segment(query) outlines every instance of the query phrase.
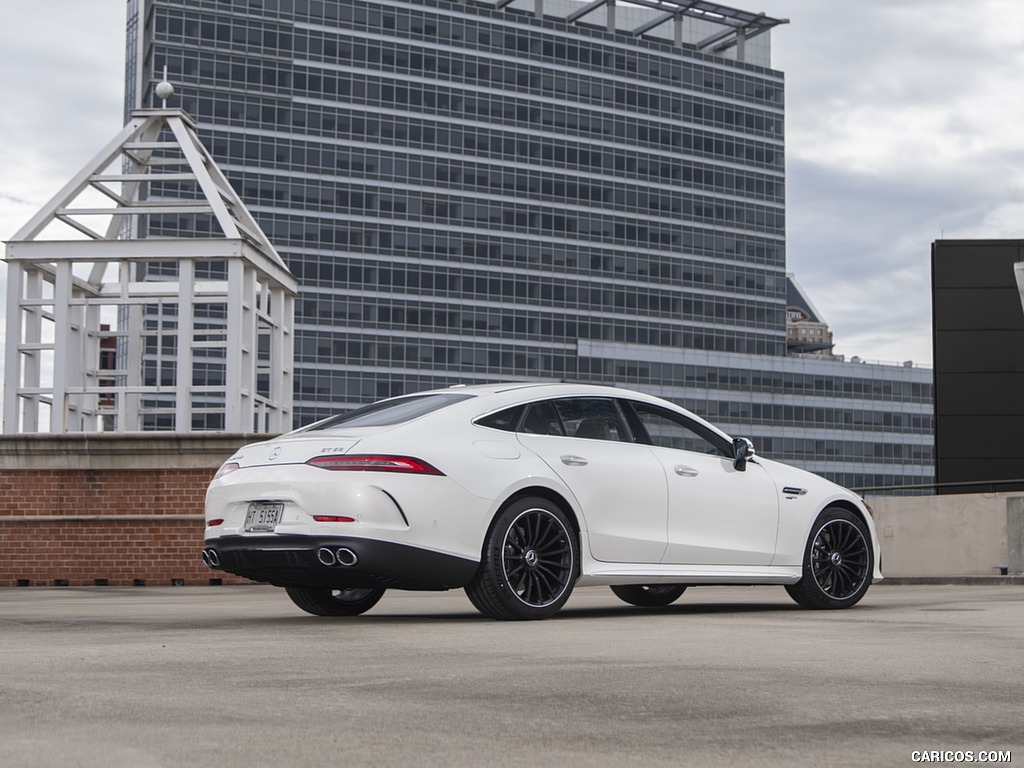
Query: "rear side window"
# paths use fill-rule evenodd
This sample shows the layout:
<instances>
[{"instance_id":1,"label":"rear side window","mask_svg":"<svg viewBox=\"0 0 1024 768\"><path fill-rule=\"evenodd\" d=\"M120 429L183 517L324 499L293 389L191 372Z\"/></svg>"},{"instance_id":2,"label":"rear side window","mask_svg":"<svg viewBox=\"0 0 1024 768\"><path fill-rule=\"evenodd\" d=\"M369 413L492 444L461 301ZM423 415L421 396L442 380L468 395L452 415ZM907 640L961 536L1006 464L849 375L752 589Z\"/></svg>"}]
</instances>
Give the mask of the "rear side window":
<instances>
[{"instance_id":1,"label":"rear side window","mask_svg":"<svg viewBox=\"0 0 1024 768\"><path fill-rule=\"evenodd\" d=\"M505 431L515 431L519 424L525 406L519 405L478 419L476 423L479 425Z\"/></svg>"},{"instance_id":2,"label":"rear side window","mask_svg":"<svg viewBox=\"0 0 1024 768\"><path fill-rule=\"evenodd\" d=\"M609 398L582 397L544 400L514 407L482 417L476 421L478 425L521 434L572 437L584 439L624 442L633 442L634 438L622 409L617 400Z\"/></svg>"},{"instance_id":3,"label":"rear side window","mask_svg":"<svg viewBox=\"0 0 1024 768\"><path fill-rule=\"evenodd\" d=\"M523 424L519 431L530 434L565 436L565 432L558 415L555 410L552 401L542 401L529 405Z\"/></svg>"},{"instance_id":4,"label":"rear side window","mask_svg":"<svg viewBox=\"0 0 1024 768\"><path fill-rule=\"evenodd\" d=\"M596 398L567 398L554 401L554 407L557 412L566 435L584 439L631 442L632 438L618 403L614 399Z\"/></svg>"},{"instance_id":5,"label":"rear side window","mask_svg":"<svg viewBox=\"0 0 1024 768\"><path fill-rule=\"evenodd\" d=\"M427 395L416 395L391 399L371 404L318 422L308 427L305 431L327 430L339 427L369 427L397 425L423 416L458 402L470 399L473 395L454 393L440 393Z\"/></svg>"}]
</instances>

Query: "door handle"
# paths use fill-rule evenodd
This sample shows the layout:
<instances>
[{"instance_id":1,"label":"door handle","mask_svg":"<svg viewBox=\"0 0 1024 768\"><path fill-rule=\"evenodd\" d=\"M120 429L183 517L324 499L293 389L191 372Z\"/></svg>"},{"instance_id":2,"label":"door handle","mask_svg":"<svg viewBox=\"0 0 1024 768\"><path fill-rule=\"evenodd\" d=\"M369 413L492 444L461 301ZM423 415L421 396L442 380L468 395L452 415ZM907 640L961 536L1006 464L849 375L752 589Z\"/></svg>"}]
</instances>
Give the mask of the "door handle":
<instances>
[{"instance_id":1,"label":"door handle","mask_svg":"<svg viewBox=\"0 0 1024 768\"><path fill-rule=\"evenodd\" d=\"M692 467L684 465L676 465L674 468L675 473L680 476L687 477L695 477L699 475L699 471Z\"/></svg>"},{"instance_id":2,"label":"door handle","mask_svg":"<svg viewBox=\"0 0 1024 768\"><path fill-rule=\"evenodd\" d=\"M569 454L560 455L560 459L562 463L568 466L585 466L589 463L588 460L581 456Z\"/></svg>"}]
</instances>

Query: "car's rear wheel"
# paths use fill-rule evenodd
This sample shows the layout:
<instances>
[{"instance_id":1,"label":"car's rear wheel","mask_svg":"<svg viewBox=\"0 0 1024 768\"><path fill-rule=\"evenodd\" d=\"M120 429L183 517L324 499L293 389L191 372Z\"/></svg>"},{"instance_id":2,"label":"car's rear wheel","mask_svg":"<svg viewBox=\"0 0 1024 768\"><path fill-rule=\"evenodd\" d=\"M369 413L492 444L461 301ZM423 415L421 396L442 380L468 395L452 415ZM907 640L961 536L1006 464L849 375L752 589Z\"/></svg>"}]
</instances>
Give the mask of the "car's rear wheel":
<instances>
[{"instance_id":1,"label":"car's rear wheel","mask_svg":"<svg viewBox=\"0 0 1024 768\"><path fill-rule=\"evenodd\" d=\"M816 520L807 543L803 563L803 577L795 584L786 586L787 593L801 606L814 609L838 609L852 607L863 597L870 585L873 569L873 553L869 531L860 517L842 508L831 507L825 509Z\"/></svg>"},{"instance_id":2,"label":"car's rear wheel","mask_svg":"<svg viewBox=\"0 0 1024 768\"><path fill-rule=\"evenodd\" d=\"M473 605L483 614L499 620L543 619L553 615L564 605L572 591L577 575L578 547L574 530L565 513L555 503L540 497L524 497L511 503L498 514L486 539L479 569L465 590Z\"/></svg>"},{"instance_id":3,"label":"car's rear wheel","mask_svg":"<svg viewBox=\"0 0 1024 768\"><path fill-rule=\"evenodd\" d=\"M686 585L616 585L611 587L612 592L623 601L632 605L645 607L666 606L676 601L686 590Z\"/></svg>"},{"instance_id":4,"label":"car's rear wheel","mask_svg":"<svg viewBox=\"0 0 1024 768\"><path fill-rule=\"evenodd\" d=\"M311 614L321 616L352 616L361 614L372 608L381 598L385 592L385 588L353 588L339 589L296 587L286 587L286 591L290 599L301 609Z\"/></svg>"}]
</instances>

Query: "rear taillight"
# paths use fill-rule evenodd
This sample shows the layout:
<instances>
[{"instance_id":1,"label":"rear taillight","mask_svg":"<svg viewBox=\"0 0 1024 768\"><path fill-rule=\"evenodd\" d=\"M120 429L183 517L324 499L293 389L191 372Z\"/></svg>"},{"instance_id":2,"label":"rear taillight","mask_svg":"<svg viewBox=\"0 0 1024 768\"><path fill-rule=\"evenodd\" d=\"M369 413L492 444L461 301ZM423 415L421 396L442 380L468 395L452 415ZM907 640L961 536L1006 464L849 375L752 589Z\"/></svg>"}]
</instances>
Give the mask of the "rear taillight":
<instances>
[{"instance_id":1,"label":"rear taillight","mask_svg":"<svg viewBox=\"0 0 1024 768\"><path fill-rule=\"evenodd\" d=\"M368 471L434 475L444 475L441 471L424 461L412 457L391 455L329 455L316 457L306 462L308 465L333 471Z\"/></svg>"},{"instance_id":2,"label":"rear taillight","mask_svg":"<svg viewBox=\"0 0 1024 768\"><path fill-rule=\"evenodd\" d=\"M356 522L355 518L349 516L331 515L312 515L315 522L340 523L349 523Z\"/></svg>"},{"instance_id":3,"label":"rear taillight","mask_svg":"<svg viewBox=\"0 0 1024 768\"><path fill-rule=\"evenodd\" d=\"M208 527L213 527L222 525L224 522L224 518L216 518L208 521L207 524Z\"/></svg>"}]
</instances>

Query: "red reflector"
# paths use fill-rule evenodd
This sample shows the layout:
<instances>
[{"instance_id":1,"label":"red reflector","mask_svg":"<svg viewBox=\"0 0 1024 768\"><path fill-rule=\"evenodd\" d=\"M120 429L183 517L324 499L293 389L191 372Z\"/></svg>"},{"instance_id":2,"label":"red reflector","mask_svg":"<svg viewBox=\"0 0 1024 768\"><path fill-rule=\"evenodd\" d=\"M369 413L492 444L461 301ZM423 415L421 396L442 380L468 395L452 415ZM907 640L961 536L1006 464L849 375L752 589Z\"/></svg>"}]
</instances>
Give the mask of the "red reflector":
<instances>
[{"instance_id":1,"label":"red reflector","mask_svg":"<svg viewBox=\"0 0 1024 768\"><path fill-rule=\"evenodd\" d=\"M418 459L406 456L384 455L329 455L316 457L307 461L309 465L334 471L370 471L438 475L444 474L428 463Z\"/></svg>"},{"instance_id":2,"label":"red reflector","mask_svg":"<svg viewBox=\"0 0 1024 768\"><path fill-rule=\"evenodd\" d=\"M224 519L220 518L212 519L207 522L207 526L210 527L222 525L224 523Z\"/></svg>"},{"instance_id":3,"label":"red reflector","mask_svg":"<svg viewBox=\"0 0 1024 768\"><path fill-rule=\"evenodd\" d=\"M317 522L340 523L345 523L356 522L355 518L347 516L325 515L313 515L313 519Z\"/></svg>"}]
</instances>

